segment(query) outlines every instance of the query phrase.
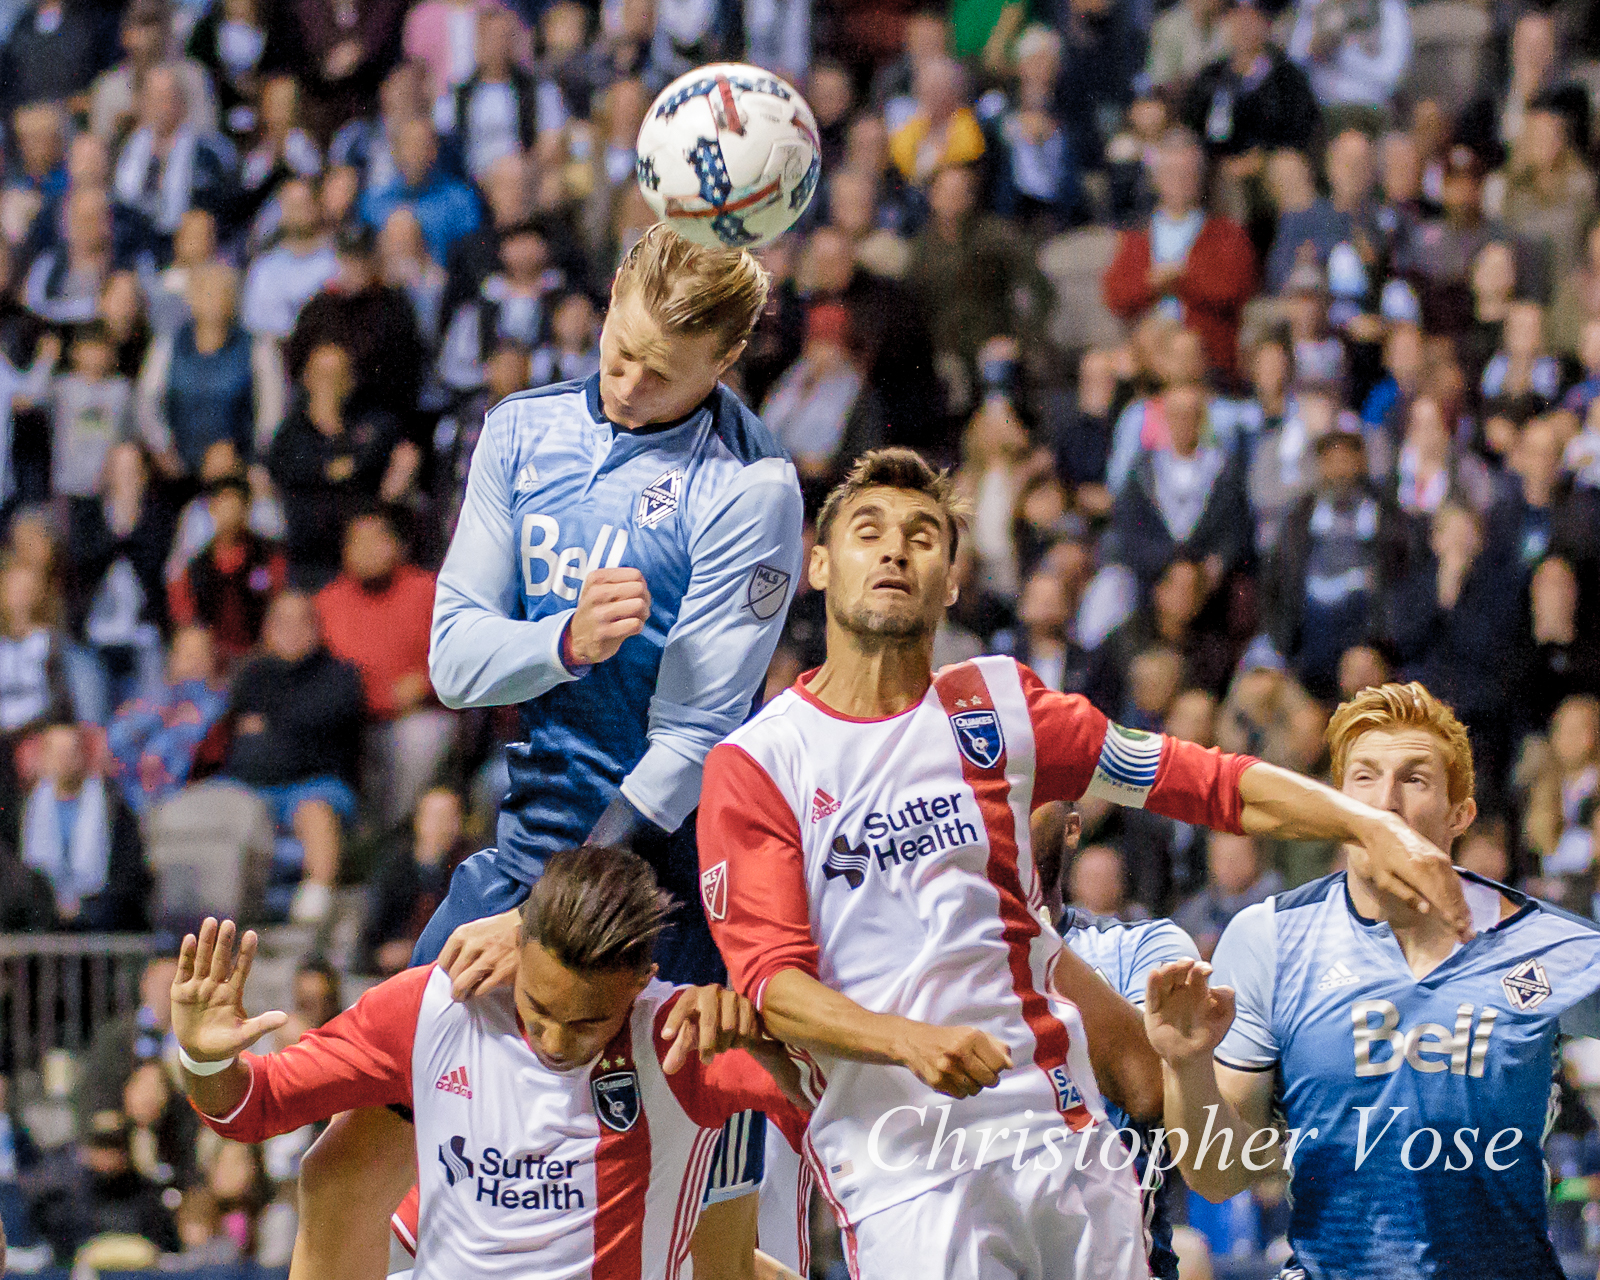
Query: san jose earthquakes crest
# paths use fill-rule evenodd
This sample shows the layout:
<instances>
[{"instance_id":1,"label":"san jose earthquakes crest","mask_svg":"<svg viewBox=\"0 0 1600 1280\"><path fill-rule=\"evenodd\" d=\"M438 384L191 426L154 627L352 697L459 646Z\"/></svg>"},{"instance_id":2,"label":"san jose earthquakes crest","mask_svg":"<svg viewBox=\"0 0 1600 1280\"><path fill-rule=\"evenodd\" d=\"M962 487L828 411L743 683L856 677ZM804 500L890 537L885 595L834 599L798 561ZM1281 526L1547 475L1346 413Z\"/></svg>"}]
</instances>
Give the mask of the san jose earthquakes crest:
<instances>
[{"instance_id":1,"label":"san jose earthquakes crest","mask_svg":"<svg viewBox=\"0 0 1600 1280\"><path fill-rule=\"evenodd\" d=\"M661 476L640 492L636 509L635 522L638 528L653 528L671 516L678 510L683 482L683 472L677 467Z\"/></svg>"},{"instance_id":2,"label":"san jose earthquakes crest","mask_svg":"<svg viewBox=\"0 0 1600 1280\"><path fill-rule=\"evenodd\" d=\"M606 1127L616 1132L625 1132L632 1128L640 1114L640 1099L637 1074L631 1070L594 1077L591 1082L591 1091L597 1117Z\"/></svg>"},{"instance_id":3,"label":"san jose earthquakes crest","mask_svg":"<svg viewBox=\"0 0 1600 1280\"><path fill-rule=\"evenodd\" d=\"M949 717L961 754L975 766L981 769L993 768L1000 762L1005 750L1003 735L998 715L994 710L961 711Z\"/></svg>"}]
</instances>

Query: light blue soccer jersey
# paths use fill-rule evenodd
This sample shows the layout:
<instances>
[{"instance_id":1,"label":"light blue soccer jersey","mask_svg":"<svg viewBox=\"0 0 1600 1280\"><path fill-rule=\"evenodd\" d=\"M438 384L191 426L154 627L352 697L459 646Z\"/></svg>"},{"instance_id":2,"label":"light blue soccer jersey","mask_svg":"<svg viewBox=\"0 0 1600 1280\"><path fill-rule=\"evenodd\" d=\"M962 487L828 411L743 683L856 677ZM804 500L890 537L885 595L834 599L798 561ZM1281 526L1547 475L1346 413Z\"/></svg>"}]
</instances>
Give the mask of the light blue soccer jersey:
<instances>
[{"instance_id":1,"label":"light blue soccer jersey","mask_svg":"<svg viewBox=\"0 0 1600 1280\"><path fill-rule=\"evenodd\" d=\"M551 853L581 842L618 792L657 826L674 831L697 803L704 755L747 717L779 637L801 556L802 503L795 469L759 420L723 387L681 422L628 432L604 418L597 376L509 397L489 413L474 455L459 523L437 583L429 672L441 699L452 708L520 704L524 740L507 748L511 785L497 825L498 862L509 875L531 883ZM613 658L575 676L560 661L561 639L587 571L601 567L638 567L651 590L651 612L644 633L626 640Z\"/></svg>"},{"instance_id":2,"label":"light blue soccer jersey","mask_svg":"<svg viewBox=\"0 0 1600 1280\"><path fill-rule=\"evenodd\" d=\"M1294 1132L1290 1242L1296 1254L1283 1276L1361 1280L1558 1280L1563 1274L1547 1235L1543 1141L1550 1120L1560 1036L1600 1034L1600 927L1467 872L1459 872L1479 933L1420 981L1413 976L1388 925L1357 915L1340 872L1245 909L1225 929L1214 956L1214 983L1236 988L1237 1016L1216 1054L1218 1062L1241 1071L1276 1071L1285 1124ZM1501 895L1516 905L1514 913L1501 920Z\"/></svg>"},{"instance_id":3,"label":"light blue soccer jersey","mask_svg":"<svg viewBox=\"0 0 1600 1280\"><path fill-rule=\"evenodd\" d=\"M1149 973L1159 966L1181 959L1200 959L1198 949L1188 933L1168 919L1160 919L1127 923L1099 917L1069 906L1061 922L1062 941L1133 1005L1143 1010ZM1141 1141L1134 1165L1143 1189L1147 1182L1152 1184L1143 1194L1147 1229L1149 1233L1151 1274L1158 1280L1178 1280L1178 1260L1171 1247L1171 1201L1184 1185L1178 1176L1145 1178L1154 1125L1136 1125L1124 1111L1107 1101L1108 1118L1117 1129L1135 1128Z\"/></svg>"}]
</instances>

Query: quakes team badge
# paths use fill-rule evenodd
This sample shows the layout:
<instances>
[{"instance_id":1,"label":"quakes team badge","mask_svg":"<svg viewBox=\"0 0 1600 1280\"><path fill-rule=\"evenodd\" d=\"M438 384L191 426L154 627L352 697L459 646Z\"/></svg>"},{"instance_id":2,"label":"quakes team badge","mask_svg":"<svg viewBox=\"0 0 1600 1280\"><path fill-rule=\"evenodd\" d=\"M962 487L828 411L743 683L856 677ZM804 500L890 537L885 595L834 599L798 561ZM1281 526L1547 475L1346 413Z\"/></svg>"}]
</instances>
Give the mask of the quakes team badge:
<instances>
[{"instance_id":1,"label":"quakes team badge","mask_svg":"<svg viewBox=\"0 0 1600 1280\"><path fill-rule=\"evenodd\" d=\"M635 524L641 528L653 528L671 516L678 510L684 475L680 469L674 468L656 479L640 493L636 509Z\"/></svg>"},{"instance_id":2,"label":"quakes team badge","mask_svg":"<svg viewBox=\"0 0 1600 1280\"><path fill-rule=\"evenodd\" d=\"M1553 993L1545 970L1538 960L1530 958L1511 969L1501 979L1502 986L1511 1005L1519 1011L1528 1011L1536 1008Z\"/></svg>"},{"instance_id":3,"label":"quakes team badge","mask_svg":"<svg viewBox=\"0 0 1600 1280\"><path fill-rule=\"evenodd\" d=\"M611 1072L593 1079L591 1089L597 1117L608 1128L616 1132L625 1132L632 1128L640 1115L640 1104L637 1074L633 1071Z\"/></svg>"},{"instance_id":4,"label":"quakes team badge","mask_svg":"<svg viewBox=\"0 0 1600 1280\"><path fill-rule=\"evenodd\" d=\"M999 717L994 710L975 710L955 713L950 719L961 754L980 770L992 768L1000 762L1005 748Z\"/></svg>"}]
</instances>

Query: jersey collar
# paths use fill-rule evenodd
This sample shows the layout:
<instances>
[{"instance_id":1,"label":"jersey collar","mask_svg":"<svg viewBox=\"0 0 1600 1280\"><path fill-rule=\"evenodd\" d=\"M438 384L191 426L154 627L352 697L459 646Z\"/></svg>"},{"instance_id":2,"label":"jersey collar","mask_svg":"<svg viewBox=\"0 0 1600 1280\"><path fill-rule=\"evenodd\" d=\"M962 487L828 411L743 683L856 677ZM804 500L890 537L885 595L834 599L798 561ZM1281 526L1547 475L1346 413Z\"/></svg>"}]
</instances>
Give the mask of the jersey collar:
<instances>
[{"instance_id":1,"label":"jersey collar","mask_svg":"<svg viewBox=\"0 0 1600 1280\"><path fill-rule=\"evenodd\" d=\"M1499 914L1498 898L1494 899L1494 916L1493 920L1474 918L1474 924L1477 937L1493 932L1519 921L1542 905L1527 894L1474 872L1457 867L1456 874L1466 883L1492 890L1513 903L1516 909L1502 918ZM1355 906L1349 890L1348 873L1342 878L1341 887L1346 907L1351 917L1361 925L1370 928L1386 926L1386 922L1364 916Z\"/></svg>"},{"instance_id":2,"label":"jersey collar","mask_svg":"<svg viewBox=\"0 0 1600 1280\"><path fill-rule=\"evenodd\" d=\"M827 705L809 691L808 685L821 669L817 667L801 673L792 687L793 691L804 701L831 718L850 723L868 724L873 723L884 723L912 713L921 706L927 695L926 689L924 695L901 712L879 717L853 717L840 712ZM932 685L930 677L930 690Z\"/></svg>"},{"instance_id":3,"label":"jersey collar","mask_svg":"<svg viewBox=\"0 0 1600 1280\"><path fill-rule=\"evenodd\" d=\"M610 426L615 434L627 437L644 437L663 433L684 425L712 407L721 384L715 385L709 395L686 414L674 420L658 423L650 423L636 429L622 427L612 422L604 413L600 392L600 374L596 372L584 380L584 387L587 407L592 419L596 424Z\"/></svg>"}]
</instances>

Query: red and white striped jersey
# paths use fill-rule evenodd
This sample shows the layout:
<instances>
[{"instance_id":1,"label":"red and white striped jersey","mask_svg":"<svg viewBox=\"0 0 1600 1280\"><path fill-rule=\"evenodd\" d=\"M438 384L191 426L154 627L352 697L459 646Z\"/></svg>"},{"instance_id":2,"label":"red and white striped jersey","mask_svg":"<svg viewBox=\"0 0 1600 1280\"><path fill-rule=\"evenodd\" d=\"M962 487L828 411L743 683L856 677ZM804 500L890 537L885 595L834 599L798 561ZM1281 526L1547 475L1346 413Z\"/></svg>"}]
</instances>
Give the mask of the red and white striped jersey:
<instances>
[{"instance_id":1,"label":"red and white striped jersey","mask_svg":"<svg viewBox=\"0 0 1600 1280\"><path fill-rule=\"evenodd\" d=\"M809 1157L835 1212L848 1224L953 1177L950 1134L965 1129L968 1168L981 1131L1002 1135L1007 1156L1038 1146L1049 1128L1081 1129L1102 1115L1076 1007L1053 994L1051 976L1062 941L1044 918L1029 836L1029 815L1039 804L1091 795L1238 832L1238 777L1252 760L1113 726L1083 698L1052 692L1016 661L996 656L945 669L917 704L897 716L863 721L839 715L809 695L805 676L709 754L699 816L702 898L733 984L760 1005L769 979L787 967L804 971L869 1010L942 1026L971 1025L1007 1043L1015 1065L996 1086L959 1102L937 1094L904 1068L815 1055L823 1080L807 1137Z\"/></svg>"},{"instance_id":2,"label":"red and white striped jersey","mask_svg":"<svg viewBox=\"0 0 1600 1280\"><path fill-rule=\"evenodd\" d=\"M281 1053L244 1056L252 1075L250 1091L232 1115L206 1122L223 1135L251 1143L350 1108L403 1103L414 1109L421 1198L415 1280L457 1280L464 1276L521 1280L674 1280L688 1273L689 1248L720 1126L742 1109L764 1109L797 1138L804 1121L750 1054L732 1050L704 1067L696 1056L670 1077L660 1067L668 1046L658 1032L680 990L656 980L639 996L627 1023L594 1063L563 1073L544 1066L525 1041L509 989L463 1003L452 1001L448 976L436 967L418 967L378 985L347 1011Z\"/></svg>"}]
</instances>

